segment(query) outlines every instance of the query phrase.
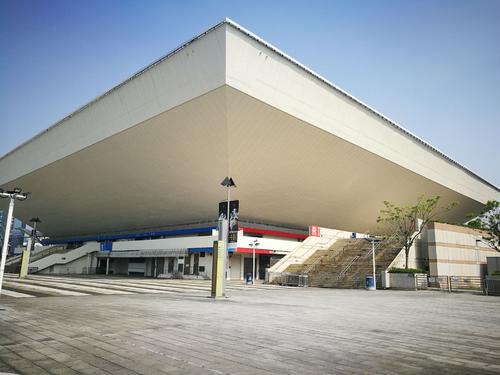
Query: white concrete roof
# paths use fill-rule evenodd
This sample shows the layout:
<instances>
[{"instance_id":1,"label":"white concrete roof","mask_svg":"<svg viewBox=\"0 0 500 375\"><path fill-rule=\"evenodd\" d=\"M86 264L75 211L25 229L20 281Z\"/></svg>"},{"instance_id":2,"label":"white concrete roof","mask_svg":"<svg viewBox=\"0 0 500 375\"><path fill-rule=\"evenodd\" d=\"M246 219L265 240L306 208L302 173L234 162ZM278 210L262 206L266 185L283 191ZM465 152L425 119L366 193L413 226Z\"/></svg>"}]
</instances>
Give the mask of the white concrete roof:
<instances>
[{"instance_id":1,"label":"white concrete roof","mask_svg":"<svg viewBox=\"0 0 500 375\"><path fill-rule=\"evenodd\" d=\"M316 224L350 230L376 230L374 220L383 199L407 203L420 194L442 195L444 200L461 202L461 207L448 217L457 221L489 199L499 199L499 189L368 106L345 92L230 20L226 19L168 54L9 153L0 159L0 186L6 188L18 185L33 192L31 200L18 205L20 215L45 217L42 230L54 235L80 234L158 226L211 219L216 215L216 202L225 198L217 181L229 174L235 178L238 185L234 195L242 200L242 215L249 219L298 225Z\"/></svg>"}]
</instances>

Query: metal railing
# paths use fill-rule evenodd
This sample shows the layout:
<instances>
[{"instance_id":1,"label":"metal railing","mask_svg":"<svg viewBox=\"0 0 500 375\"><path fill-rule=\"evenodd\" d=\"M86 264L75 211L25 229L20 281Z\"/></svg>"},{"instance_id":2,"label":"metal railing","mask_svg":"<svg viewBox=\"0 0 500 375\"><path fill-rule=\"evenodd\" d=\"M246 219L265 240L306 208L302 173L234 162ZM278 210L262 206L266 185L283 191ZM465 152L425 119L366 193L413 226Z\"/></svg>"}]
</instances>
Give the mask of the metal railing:
<instances>
[{"instance_id":1,"label":"metal railing","mask_svg":"<svg viewBox=\"0 0 500 375\"><path fill-rule=\"evenodd\" d=\"M347 273L357 261L361 259L365 260L372 256L373 252L374 249L376 253L380 248L382 246L384 246L392 243L397 238L397 234L392 234L391 236L386 239L381 241L374 246L374 248L370 248L368 252L365 254L359 256L355 256L342 270L337 277L337 280L340 280L344 278ZM363 239L359 241L366 241Z\"/></svg>"},{"instance_id":2,"label":"metal railing","mask_svg":"<svg viewBox=\"0 0 500 375\"><path fill-rule=\"evenodd\" d=\"M381 246L390 244L399 237L397 233L394 233L386 239L383 239L375 245L374 250L377 251ZM368 252L363 256L363 259L367 259L367 258L371 257L371 256L373 252L373 248L370 248ZM401 245L399 250L401 250Z\"/></svg>"},{"instance_id":3,"label":"metal railing","mask_svg":"<svg viewBox=\"0 0 500 375\"><path fill-rule=\"evenodd\" d=\"M480 291L485 289L484 279L479 276L428 276L427 281L428 288L437 289L449 292L466 291Z\"/></svg>"},{"instance_id":4,"label":"metal railing","mask_svg":"<svg viewBox=\"0 0 500 375\"><path fill-rule=\"evenodd\" d=\"M56 245L38 252L33 254L30 258L30 262L34 262L35 261L56 253L64 253L68 251L65 246L60 245Z\"/></svg>"},{"instance_id":5,"label":"metal railing","mask_svg":"<svg viewBox=\"0 0 500 375\"><path fill-rule=\"evenodd\" d=\"M352 266L360 257L361 256L355 256L344 268L339 274L337 277L337 280L340 280L345 277L346 273L349 271Z\"/></svg>"},{"instance_id":6,"label":"metal railing","mask_svg":"<svg viewBox=\"0 0 500 375\"><path fill-rule=\"evenodd\" d=\"M349 243L345 245L339 251L333 252L333 254L328 253L323 256L322 256L317 259L311 264L306 267L303 271L303 273L308 274L315 270L317 266L323 262L323 260L328 259L330 263L334 263L345 253L347 249L353 245L352 243ZM360 240L357 240L356 243L357 244Z\"/></svg>"},{"instance_id":7,"label":"metal railing","mask_svg":"<svg viewBox=\"0 0 500 375\"><path fill-rule=\"evenodd\" d=\"M484 293L487 295L493 295L500 296L500 278L498 277L487 276L484 281Z\"/></svg>"},{"instance_id":8,"label":"metal railing","mask_svg":"<svg viewBox=\"0 0 500 375\"><path fill-rule=\"evenodd\" d=\"M284 286L308 287L308 275L300 274L286 273L282 273L274 279L273 282Z\"/></svg>"},{"instance_id":9,"label":"metal railing","mask_svg":"<svg viewBox=\"0 0 500 375\"><path fill-rule=\"evenodd\" d=\"M414 276L415 286L415 290L424 290L428 289L429 286L428 277L426 274L415 274Z\"/></svg>"}]
</instances>

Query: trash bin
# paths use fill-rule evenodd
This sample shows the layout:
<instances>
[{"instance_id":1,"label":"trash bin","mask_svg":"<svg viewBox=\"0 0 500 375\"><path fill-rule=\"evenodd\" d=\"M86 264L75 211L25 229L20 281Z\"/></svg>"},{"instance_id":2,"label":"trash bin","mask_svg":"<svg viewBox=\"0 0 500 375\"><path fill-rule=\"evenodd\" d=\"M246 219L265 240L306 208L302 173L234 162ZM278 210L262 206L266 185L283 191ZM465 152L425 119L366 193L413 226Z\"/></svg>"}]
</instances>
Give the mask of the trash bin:
<instances>
[{"instance_id":1,"label":"trash bin","mask_svg":"<svg viewBox=\"0 0 500 375\"><path fill-rule=\"evenodd\" d=\"M253 277L251 273L248 273L246 276L246 284L249 285L253 284Z\"/></svg>"},{"instance_id":2,"label":"trash bin","mask_svg":"<svg viewBox=\"0 0 500 375\"><path fill-rule=\"evenodd\" d=\"M369 290L376 290L373 276L366 276L366 289Z\"/></svg>"}]
</instances>

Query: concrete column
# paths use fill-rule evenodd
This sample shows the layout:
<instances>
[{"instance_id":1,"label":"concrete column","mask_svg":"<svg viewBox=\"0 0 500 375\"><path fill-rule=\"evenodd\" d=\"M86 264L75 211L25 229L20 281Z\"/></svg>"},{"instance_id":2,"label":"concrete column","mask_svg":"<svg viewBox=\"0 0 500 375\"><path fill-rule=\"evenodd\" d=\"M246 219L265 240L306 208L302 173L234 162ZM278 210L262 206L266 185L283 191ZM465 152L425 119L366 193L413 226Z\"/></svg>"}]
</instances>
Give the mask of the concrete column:
<instances>
[{"instance_id":1,"label":"concrete column","mask_svg":"<svg viewBox=\"0 0 500 375\"><path fill-rule=\"evenodd\" d=\"M108 275L109 271L109 258L110 257L106 258L106 275Z\"/></svg>"},{"instance_id":2,"label":"concrete column","mask_svg":"<svg viewBox=\"0 0 500 375\"><path fill-rule=\"evenodd\" d=\"M240 280L244 280L244 255L242 254L240 254Z\"/></svg>"},{"instance_id":3,"label":"concrete column","mask_svg":"<svg viewBox=\"0 0 500 375\"><path fill-rule=\"evenodd\" d=\"M260 258L260 255L256 254L256 280L259 280L259 272L260 266L259 267L260 260L259 262Z\"/></svg>"},{"instance_id":4,"label":"concrete column","mask_svg":"<svg viewBox=\"0 0 500 375\"><path fill-rule=\"evenodd\" d=\"M224 273L225 271L224 263L226 251L224 241L215 241L213 249L212 278L211 298L221 298L225 297Z\"/></svg>"}]
</instances>

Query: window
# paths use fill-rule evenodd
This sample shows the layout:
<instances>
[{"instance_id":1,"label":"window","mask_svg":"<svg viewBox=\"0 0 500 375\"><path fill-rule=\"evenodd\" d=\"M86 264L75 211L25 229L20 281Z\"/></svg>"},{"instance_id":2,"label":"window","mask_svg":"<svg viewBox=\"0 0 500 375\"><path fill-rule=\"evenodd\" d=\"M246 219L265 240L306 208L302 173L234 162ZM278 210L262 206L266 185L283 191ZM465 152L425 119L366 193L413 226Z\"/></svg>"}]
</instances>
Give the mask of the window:
<instances>
[{"instance_id":1,"label":"window","mask_svg":"<svg viewBox=\"0 0 500 375\"><path fill-rule=\"evenodd\" d=\"M205 257L205 252L200 252L200 257Z\"/></svg>"},{"instance_id":2,"label":"window","mask_svg":"<svg viewBox=\"0 0 500 375\"><path fill-rule=\"evenodd\" d=\"M205 266L199 266L199 269L198 267L199 272L205 272Z\"/></svg>"}]
</instances>

